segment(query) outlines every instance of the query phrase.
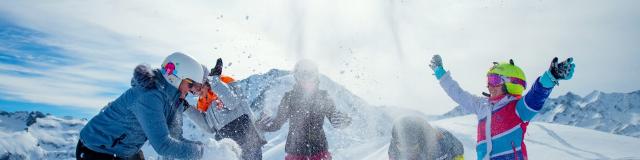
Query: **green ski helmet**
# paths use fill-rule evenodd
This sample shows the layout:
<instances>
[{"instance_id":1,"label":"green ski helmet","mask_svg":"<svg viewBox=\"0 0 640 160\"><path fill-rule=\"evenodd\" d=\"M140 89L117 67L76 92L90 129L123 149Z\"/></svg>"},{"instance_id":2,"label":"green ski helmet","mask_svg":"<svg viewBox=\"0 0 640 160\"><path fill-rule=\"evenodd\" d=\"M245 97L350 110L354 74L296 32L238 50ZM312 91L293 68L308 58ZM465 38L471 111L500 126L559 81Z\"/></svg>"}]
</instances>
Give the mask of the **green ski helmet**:
<instances>
[{"instance_id":1,"label":"green ski helmet","mask_svg":"<svg viewBox=\"0 0 640 160\"><path fill-rule=\"evenodd\" d=\"M488 71L487 75L493 74L500 75L504 81L504 86L508 94L520 96L526 88L526 78L524 73L521 68L520 68L514 64L513 59L508 62L504 62L500 63L494 62L494 66Z\"/></svg>"}]
</instances>

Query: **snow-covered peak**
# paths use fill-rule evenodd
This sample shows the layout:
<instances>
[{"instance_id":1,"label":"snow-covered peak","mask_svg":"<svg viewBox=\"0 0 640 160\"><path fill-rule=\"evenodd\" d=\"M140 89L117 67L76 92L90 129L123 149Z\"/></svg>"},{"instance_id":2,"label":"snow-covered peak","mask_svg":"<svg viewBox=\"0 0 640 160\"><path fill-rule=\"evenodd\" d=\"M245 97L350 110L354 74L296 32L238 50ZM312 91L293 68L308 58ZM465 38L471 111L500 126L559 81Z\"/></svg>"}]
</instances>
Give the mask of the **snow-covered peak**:
<instances>
[{"instance_id":1,"label":"snow-covered peak","mask_svg":"<svg viewBox=\"0 0 640 160\"><path fill-rule=\"evenodd\" d=\"M54 116L48 116L40 112L26 112L22 111L14 112L10 112L0 111L0 138L0 159L67 159L74 158L75 146L79 136L80 129L86 124L86 120L80 119L59 118Z\"/></svg>"},{"instance_id":2,"label":"snow-covered peak","mask_svg":"<svg viewBox=\"0 0 640 160\"><path fill-rule=\"evenodd\" d=\"M554 99L548 99L536 120L555 123L577 126L612 133L636 137L640 137L640 91L628 93L605 93L598 91L594 91L583 98L569 93Z\"/></svg>"},{"instance_id":3,"label":"snow-covered peak","mask_svg":"<svg viewBox=\"0 0 640 160\"><path fill-rule=\"evenodd\" d=\"M603 95L603 92L595 90L591 92L591 93L584 97L585 100L597 100L602 93Z\"/></svg>"},{"instance_id":4,"label":"snow-covered peak","mask_svg":"<svg viewBox=\"0 0 640 160\"><path fill-rule=\"evenodd\" d=\"M1 111L0 112L0 128L4 130L23 130L34 123L35 123L37 118L43 118L47 116L48 115L41 112L37 111L28 112L24 111L11 112Z\"/></svg>"},{"instance_id":5,"label":"snow-covered peak","mask_svg":"<svg viewBox=\"0 0 640 160\"><path fill-rule=\"evenodd\" d=\"M238 93L240 93L249 100L254 111L261 111L265 109L266 112L273 112L285 92L290 91L295 82L294 78L290 71L276 69L272 69L264 74L259 74L253 75L236 83L235 85ZM320 75L320 84L319 88L327 91L338 107L338 108L351 109L369 105L364 100L348 91L345 87L337 83L324 75Z\"/></svg>"}]
</instances>

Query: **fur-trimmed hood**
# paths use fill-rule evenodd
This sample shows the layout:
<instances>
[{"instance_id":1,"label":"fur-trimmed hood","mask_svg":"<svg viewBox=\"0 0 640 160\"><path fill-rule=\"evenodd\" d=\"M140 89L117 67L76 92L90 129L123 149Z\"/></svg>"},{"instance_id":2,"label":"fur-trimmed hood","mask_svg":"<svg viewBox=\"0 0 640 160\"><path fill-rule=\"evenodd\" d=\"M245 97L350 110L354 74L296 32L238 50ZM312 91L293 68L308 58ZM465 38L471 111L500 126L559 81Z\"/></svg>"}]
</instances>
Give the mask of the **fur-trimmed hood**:
<instances>
[{"instance_id":1,"label":"fur-trimmed hood","mask_svg":"<svg viewBox=\"0 0 640 160\"><path fill-rule=\"evenodd\" d=\"M136 66L134 70L133 77L131 81L131 86L134 87L138 86L142 87L146 89L152 89L156 88L156 82L155 75L154 71L147 65L145 64L141 64L137 66Z\"/></svg>"}]
</instances>

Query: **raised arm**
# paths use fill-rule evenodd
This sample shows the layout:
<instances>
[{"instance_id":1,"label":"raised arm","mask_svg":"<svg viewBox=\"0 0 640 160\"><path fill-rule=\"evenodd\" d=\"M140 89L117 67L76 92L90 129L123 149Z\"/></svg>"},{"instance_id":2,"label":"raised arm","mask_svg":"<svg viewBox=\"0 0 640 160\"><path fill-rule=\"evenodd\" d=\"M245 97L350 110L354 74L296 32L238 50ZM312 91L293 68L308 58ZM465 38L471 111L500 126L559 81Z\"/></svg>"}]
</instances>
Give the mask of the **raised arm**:
<instances>
[{"instance_id":1,"label":"raised arm","mask_svg":"<svg viewBox=\"0 0 640 160\"><path fill-rule=\"evenodd\" d=\"M451 73L444 70L441 57L438 55L434 55L429 66L434 72L434 74L439 81L441 86L449 97L457 103L462 107L465 113L476 113L478 108L487 100L481 97L476 96L462 89L456 81L451 77Z\"/></svg>"},{"instance_id":2,"label":"raised arm","mask_svg":"<svg viewBox=\"0 0 640 160\"><path fill-rule=\"evenodd\" d=\"M517 102L516 109L517 113L523 121L529 121L540 111L555 85L557 85L559 80L568 80L572 78L574 72L575 66L571 57L565 61L558 63L558 59L557 57L553 59L549 70L543 73L535 82L532 87L526 95Z\"/></svg>"}]
</instances>

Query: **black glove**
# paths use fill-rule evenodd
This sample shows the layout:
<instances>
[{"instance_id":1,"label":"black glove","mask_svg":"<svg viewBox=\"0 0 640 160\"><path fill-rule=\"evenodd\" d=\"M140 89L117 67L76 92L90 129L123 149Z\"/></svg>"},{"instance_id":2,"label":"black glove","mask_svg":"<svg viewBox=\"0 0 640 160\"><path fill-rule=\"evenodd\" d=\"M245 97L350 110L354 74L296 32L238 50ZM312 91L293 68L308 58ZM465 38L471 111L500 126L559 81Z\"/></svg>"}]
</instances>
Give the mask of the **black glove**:
<instances>
[{"instance_id":1,"label":"black glove","mask_svg":"<svg viewBox=\"0 0 640 160\"><path fill-rule=\"evenodd\" d=\"M222 73L223 62L221 58L218 58L216 64L214 68L212 68L210 73L209 76L220 76Z\"/></svg>"},{"instance_id":2,"label":"black glove","mask_svg":"<svg viewBox=\"0 0 640 160\"><path fill-rule=\"evenodd\" d=\"M558 59L556 56L552 61L551 65L549 70L554 77L555 79L562 80L568 80L572 78L574 72L575 66L573 62L573 58L569 58L566 60L559 63L558 64Z\"/></svg>"}]
</instances>

